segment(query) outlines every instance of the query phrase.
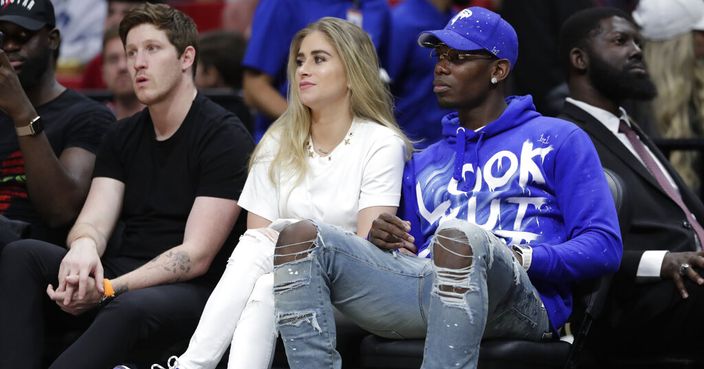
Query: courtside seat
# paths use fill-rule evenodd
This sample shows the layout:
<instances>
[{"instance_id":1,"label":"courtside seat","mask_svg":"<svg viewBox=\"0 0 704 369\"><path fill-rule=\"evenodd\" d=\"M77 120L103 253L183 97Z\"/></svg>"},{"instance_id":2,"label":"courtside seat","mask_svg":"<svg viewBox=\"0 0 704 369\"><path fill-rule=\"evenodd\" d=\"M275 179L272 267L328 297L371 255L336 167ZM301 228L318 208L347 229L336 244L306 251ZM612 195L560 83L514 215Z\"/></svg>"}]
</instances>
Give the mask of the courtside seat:
<instances>
[{"instance_id":1,"label":"courtside seat","mask_svg":"<svg viewBox=\"0 0 704 369\"><path fill-rule=\"evenodd\" d=\"M514 340L486 340L481 343L479 367L483 369L500 368L532 369L545 368L562 368L562 364L568 356L571 345L564 341L537 342ZM400 369L421 368L424 340L391 340L369 335L362 342L362 368L377 368Z\"/></svg>"},{"instance_id":2,"label":"courtside seat","mask_svg":"<svg viewBox=\"0 0 704 369\"><path fill-rule=\"evenodd\" d=\"M571 323L577 333L572 344L562 340L543 341L539 342L509 339L494 339L482 341L479 356L479 369L547 369L574 368L578 362L593 360L582 356L582 348L591 328L592 323L600 314L608 294L611 279L612 275L607 275L596 281L588 283L581 287L587 293L583 295L576 293L575 303L579 299L579 305L574 308L584 312L579 314L574 314ZM397 340L381 338L373 335L369 335L363 339L361 346L361 368L376 369L415 369L420 368L423 357L424 340Z\"/></svg>"}]
</instances>

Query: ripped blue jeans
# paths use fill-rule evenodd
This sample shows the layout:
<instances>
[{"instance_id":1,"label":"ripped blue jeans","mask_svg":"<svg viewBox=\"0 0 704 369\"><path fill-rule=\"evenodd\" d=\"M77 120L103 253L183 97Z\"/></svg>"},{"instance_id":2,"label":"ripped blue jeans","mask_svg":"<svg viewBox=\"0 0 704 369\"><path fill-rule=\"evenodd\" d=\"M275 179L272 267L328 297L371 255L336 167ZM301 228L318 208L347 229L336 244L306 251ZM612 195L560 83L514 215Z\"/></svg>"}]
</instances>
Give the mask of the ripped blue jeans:
<instances>
[{"instance_id":1,"label":"ripped blue jeans","mask_svg":"<svg viewBox=\"0 0 704 369\"><path fill-rule=\"evenodd\" d=\"M452 229L460 232L471 249L471 264L468 268L451 269L436 266L433 260L384 251L358 236L330 225L316 224L317 235L306 255L275 267L274 282L277 327L282 337L291 368L341 368L341 358L335 348L336 336L333 313L334 306L365 330L386 338L425 338L423 368L476 368L481 338L508 337L540 341L551 329L545 309L527 274L514 258L510 249L493 234L467 222L451 220L439 226L432 247L442 247L443 239L437 236L442 230Z\"/></svg>"}]
</instances>

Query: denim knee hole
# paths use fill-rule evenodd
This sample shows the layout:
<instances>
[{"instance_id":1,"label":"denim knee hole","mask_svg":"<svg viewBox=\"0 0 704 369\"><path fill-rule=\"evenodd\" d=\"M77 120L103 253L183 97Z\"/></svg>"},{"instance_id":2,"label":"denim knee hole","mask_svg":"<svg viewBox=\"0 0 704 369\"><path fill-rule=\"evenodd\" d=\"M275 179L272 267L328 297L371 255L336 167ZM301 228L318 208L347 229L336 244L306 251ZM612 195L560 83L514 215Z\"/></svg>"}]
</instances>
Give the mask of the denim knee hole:
<instances>
[{"instance_id":1,"label":"denim knee hole","mask_svg":"<svg viewBox=\"0 0 704 369\"><path fill-rule=\"evenodd\" d=\"M433 285L433 294L437 295L442 303L449 307L453 307L468 310L465 300L465 294L469 291L474 291L479 288L471 283L470 273L473 263L473 252L465 234L459 230L455 229L443 229L436 234L433 245L433 266L435 273L435 282ZM467 248L466 253L463 253L458 250L457 244ZM454 242L453 247L448 247L442 243L447 241ZM438 265L438 263L445 264L455 264L453 265Z\"/></svg>"},{"instance_id":2,"label":"denim knee hole","mask_svg":"<svg viewBox=\"0 0 704 369\"><path fill-rule=\"evenodd\" d=\"M310 284L312 255L308 254L305 258L296 260L288 263L275 266L274 271L275 278L274 289L274 294L280 294L298 288L306 286Z\"/></svg>"},{"instance_id":3,"label":"denim knee hole","mask_svg":"<svg viewBox=\"0 0 704 369\"><path fill-rule=\"evenodd\" d=\"M323 332L317 320L317 316L316 312L311 310L306 311L298 311L282 313L277 313L277 326L281 327L284 326L289 326L298 327L305 323L310 324L313 329L318 333Z\"/></svg>"}]
</instances>

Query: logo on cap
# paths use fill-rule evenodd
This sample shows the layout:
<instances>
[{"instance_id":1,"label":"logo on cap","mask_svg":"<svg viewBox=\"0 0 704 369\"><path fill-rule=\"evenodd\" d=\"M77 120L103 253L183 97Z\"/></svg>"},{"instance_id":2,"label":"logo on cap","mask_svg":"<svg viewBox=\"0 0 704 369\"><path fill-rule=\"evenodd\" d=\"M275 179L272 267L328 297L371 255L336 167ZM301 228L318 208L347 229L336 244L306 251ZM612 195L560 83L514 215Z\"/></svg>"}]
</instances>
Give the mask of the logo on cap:
<instances>
[{"instance_id":1,"label":"logo on cap","mask_svg":"<svg viewBox=\"0 0 704 369\"><path fill-rule=\"evenodd\" d=\"M48 26L55 27L55 17L53 5L50 0L0 0L0 21L6 21L18 25L23 28L33 31L37 31L43 27Z\"/></svg>"},{"instance_id":2,"label":"logo on cap","mask_svg":"<svg viewBox=\"0 0 704 369\"><path fill-rule=\"evenodd\" d=\"M469 18L471 17L473 13L472 12L470 9L464 9L455 16L451 21L451 25L454 25L455 22L462 19Z\"/></svg>"},{"instance_id":3,"label":"logo on cap","mask_svg":"<svg viewBox=\"0 0 704 369\"><path fill-rule=\"evenodd\" d=\"M418 38L419 45L425 47L436 47L440 44L444 44L451 48L464 51L485 50L500 59L508 59L512 68L516 63L518 51L518 43L517 36L513 27L496 13L481 7L471 7L461 11L448 22L444 29L436 30L422 31Z\"/></svg>"},{"instance_id":4,"label":"logo on cap","mask_svg":"<svg viewBox=\"0 0 704 369\"><path fill-rule=\"evenodd\" d=\"M32 0L0 0L0 6L4 8L5 7L9 6L10 4L14 4L25 8L29 11L30 10L34 7L36 1Z\"/></svg>"}]
</instances>

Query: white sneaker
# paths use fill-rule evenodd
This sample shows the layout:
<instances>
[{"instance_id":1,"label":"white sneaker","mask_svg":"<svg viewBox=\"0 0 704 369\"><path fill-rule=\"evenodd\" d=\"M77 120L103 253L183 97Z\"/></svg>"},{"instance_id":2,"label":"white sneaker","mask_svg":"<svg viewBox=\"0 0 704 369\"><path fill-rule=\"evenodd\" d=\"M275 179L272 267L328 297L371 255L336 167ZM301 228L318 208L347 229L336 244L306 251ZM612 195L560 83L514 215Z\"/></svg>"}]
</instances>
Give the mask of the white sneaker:
<instances>
[{"instance_id":1,"label":"white sneaker","mask_svg":"<svg viewBox=\"0 0 704 369\"><path fill-rule=\"evenodd\" d=\"M164 367L158 364L153 364L151 365L151 369L179 369L178 366L178 357L176 356L171 356L167 361L167 367L169 368L164 368Z\"/></svg>"},{"instance_id":2,"label":"white sneaker","mask_svg":"<svg viewBox=\"0 0 704 369\"><path fill-rule=\"evenodd\" d=\"M120 365L116 366L112 369L132 369L128 367L129 366L123 365Z\"/></svg>"}]
</instances>

